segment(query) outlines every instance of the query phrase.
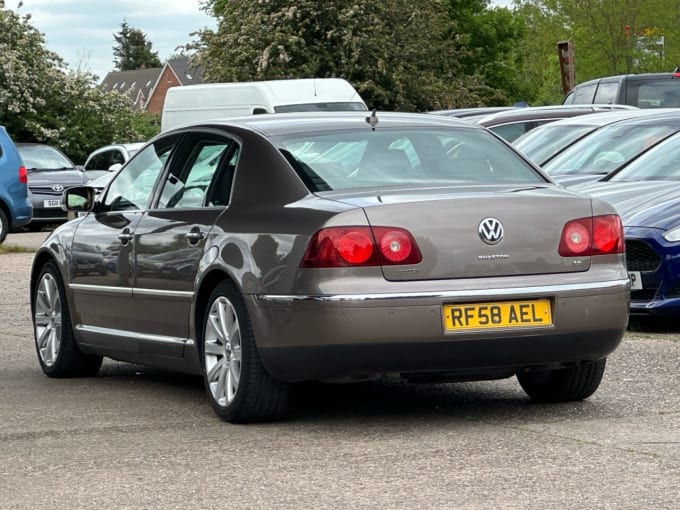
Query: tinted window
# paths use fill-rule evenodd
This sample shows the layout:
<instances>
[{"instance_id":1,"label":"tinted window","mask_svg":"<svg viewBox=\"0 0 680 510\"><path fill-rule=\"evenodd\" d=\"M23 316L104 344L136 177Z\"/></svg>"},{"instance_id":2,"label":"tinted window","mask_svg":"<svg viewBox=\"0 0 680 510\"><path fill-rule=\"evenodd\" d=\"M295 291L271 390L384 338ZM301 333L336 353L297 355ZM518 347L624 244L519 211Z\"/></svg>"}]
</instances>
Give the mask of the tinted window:
<instances>
[{"instance_id":1,"label":"tinted window","mask_svg":"<svg viewBox=\"0 0 680 510\"><path fill-rule=\"evenodd\" d=\"M510 124L500 125L489 127L489 129L506 140L511 142L532 129L537 125L535 121L527 121L525 122L519 122Z\"/></svg>"},{"instance_id":2,"label":"tinted window","mask_svg":"<svg viewBox=\"0 0 680 510\"><path fill-rule=\"evenodd\" d=\"M356 102L334 102L330 103L315 103L307 104L285 105L276 106L274 109L276 113L308 112L321 111L362 111L367 110L366 106L362 103Z\"/></svg>"},{"instance_id":3,"label":"tinted window","mask_svg":"<svg viewBox=\"0 0 680 510\"><path fill-rule=\"evenodd\" d=\"M118 210L141 209L146 208L149 204L155 182L169 156L177 137L164 138L164 139L148 146L134 159L116 175L109 188L104 201L103 210L114 211Z\"/></svg>"},{"instance_id":4,"label":"tinted window","mask_svg":"<svg viewBox=\"0 0 680 510\"><path fill-rule=\"evenodd\" d=\"M600 82L595 95L594 103L599 104L613 104L617 103L617 94L619 87L619 82Z\"/></svg>"},{"instance_id":5,"label":"tinted window","mask_svg":"<svg viewBox=\"0 0 680 510\"><path fill-rule=\"evenodd\" d=\"M230 161L234 143L225 139L218 139L208 136L209 137L191 139L185 146L190 146L185 164L175 164L165 180L158 205L161 208L176 208L199 207L204 205L206 196L215 177ZM221 182L220 187L226 184Z\"/></svg>"},{"instance_id":6,"label":"tinted window","mask_svg":"<svg viewBox=\"0 0 680 510\"><path fill-rule=\"evenodd\" d=\"M593 83L576 87L573 92L573 98L571 102L574 104L592 104L593 102L595 92L597 83Z\"/></svg>"},{"instance_id":7,"label":"tinted window","mask_svg":"<svg viewBox=\"0 0 680 510\"><path fill-rule=\"evenodd\" d=\"M85 169L88 170L100 169L101 170L108 169L110 165L109 163L110 159L110 151L105 151L100 153L93 156L85 165Z\"/></svg>"},{"instance_id":8,"label":"tinted window","mask_svg":"<svg viewBox=\"0 0 680 510\"><path fill-rule=\"evenodd\" d=\"M637 80L631 80L628 82L627 95L627 102L632 105L636 105L642 108L667 107L680 107L680 80L667 78L668 79L650 80L641 81Z\"/></svg>"},{"instance_id":9,"label":"tinted window","mask_svg":"<svg viewBox=\"0 0 680 510\"><path fill-rule=\"evenodd\" d=\"M419 185L446 185L464 183L493 183L498 182L529 183L546 182L521 157L485 130L455 129L401 129L372 131L367 129L362 131L340 132L320 135L312 134L290 136L274 141L311 191L321 191L380 186Z\"/></svg>"}]
</instances>

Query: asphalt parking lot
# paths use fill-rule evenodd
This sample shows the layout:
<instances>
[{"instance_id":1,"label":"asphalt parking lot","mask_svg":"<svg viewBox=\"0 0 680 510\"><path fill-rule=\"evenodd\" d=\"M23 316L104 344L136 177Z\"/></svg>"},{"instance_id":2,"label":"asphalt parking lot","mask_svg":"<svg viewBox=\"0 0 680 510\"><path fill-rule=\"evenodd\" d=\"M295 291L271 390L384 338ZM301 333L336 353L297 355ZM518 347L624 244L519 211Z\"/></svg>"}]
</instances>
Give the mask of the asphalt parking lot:
<instances>
[{"instance_id":1,"label":"asphalt parking lot","mask_svg":"<svg viewBox=\"0 0 680 510\"><path fill-rule=\"evenodd\" d=\"M555 405L536 405L527 399L515 380L422 386L391 382L344 386L307 385L295 392L289 418L279 423L241 426L222 423L211 410L199 378L180 376L108 360L97 378L54 381L43 376L35 358L27 290L32 253L0 253L0 509L146 508L263 508L640 509L677 509L680 502L680 325L635 321L619 349L611 356L601 389L585 402ZM6 243L36 248L46 232L10 234Z\"/></svg>"}]
</instances>

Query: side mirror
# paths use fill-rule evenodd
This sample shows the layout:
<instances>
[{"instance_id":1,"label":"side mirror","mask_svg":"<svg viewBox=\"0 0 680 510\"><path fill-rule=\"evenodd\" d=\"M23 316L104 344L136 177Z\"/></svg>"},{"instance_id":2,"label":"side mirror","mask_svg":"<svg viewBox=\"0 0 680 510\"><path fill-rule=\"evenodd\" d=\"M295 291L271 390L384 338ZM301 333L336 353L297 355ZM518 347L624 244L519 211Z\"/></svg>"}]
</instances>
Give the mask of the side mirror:
<instances>
[{"instance_id":1,"label":"side mirror","mask_svg":"<svg viewBox=\"0 0 680 510\"><path fill-rule=\"evenodd\" d=\"M90 211L93 209L95 198L95 189L89 186L78 186L67 189L64 193L64 198L62 208L67 211L84 212Z\"/></svg>"},{"instance_id":2,"label":"side mirror","mask_svg":"<svg viewBox=\"0 0 680 510\"><path fill-rule=\"evenodd\" d=\"M122 167L122 164L118 163L114 163L116 164L112 164L108 169L108 171L113 172L117 171L118 170Z\"/></svg>"}]
</instances>

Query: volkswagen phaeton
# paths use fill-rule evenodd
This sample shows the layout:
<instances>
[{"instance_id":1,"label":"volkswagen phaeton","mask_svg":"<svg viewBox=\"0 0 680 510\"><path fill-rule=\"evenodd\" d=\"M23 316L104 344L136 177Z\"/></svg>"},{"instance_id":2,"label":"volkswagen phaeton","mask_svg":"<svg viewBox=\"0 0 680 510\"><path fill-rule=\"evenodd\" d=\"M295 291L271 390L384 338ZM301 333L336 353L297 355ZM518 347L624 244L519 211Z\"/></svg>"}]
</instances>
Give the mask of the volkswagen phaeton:
<instances>
[{"instance_id":1,"label":"volkswagen phaeton","mask_svg":"<svg viewBox=\"0 0 680 510\"><path fill-rule=\"evenodd\" d=\"M264 115L201 123L166 132L147 143L116 175L97 199L91 186L72 187L64 193L65 206L79 216L53 231L35 255L31 277L31 305L37 353L42 370L50 377L94 376L104 357L201 375L212 407L221 418L233 422L272 420L284 414L291 384L302 381L350 382L395 376L418 382L486 380L516 376L525 392L535 401L575 401L589 397L599 386L608 356L620 343L627 324L630 292L621 222L612 205L558 186L500 138L475 124L432 115L350 112ZM87 257L77 256L83 246L90 246Z\"/></svg>"}]
</instances>

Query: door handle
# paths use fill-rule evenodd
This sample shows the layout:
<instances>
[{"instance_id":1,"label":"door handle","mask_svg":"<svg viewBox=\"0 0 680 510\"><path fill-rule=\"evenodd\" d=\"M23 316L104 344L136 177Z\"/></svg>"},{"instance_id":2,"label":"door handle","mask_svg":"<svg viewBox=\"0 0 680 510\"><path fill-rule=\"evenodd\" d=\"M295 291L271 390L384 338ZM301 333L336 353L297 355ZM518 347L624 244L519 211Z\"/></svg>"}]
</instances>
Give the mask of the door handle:
<instances>
[{"instance_id":1,"label":"door handle","mask_svg":"<svg viewBox=\"0 0 680 510\"><path fill-rule=\"evenodd\" d=\"M199 227L193 227L190 231L186 233L186 237L190 244L195 244L204 239L206 234L199 229Z\"/></svg>"},{"instance_id":2,"label":"door handle","mask_svg":"<svg viewBox=\"0 0 680 510\"><path fill-rule=\"evenodd\" d=\"M118 238L122 245L127 245L134 237L129 228L125 228L118 236Z\"/></svg>"}]
</instances>

